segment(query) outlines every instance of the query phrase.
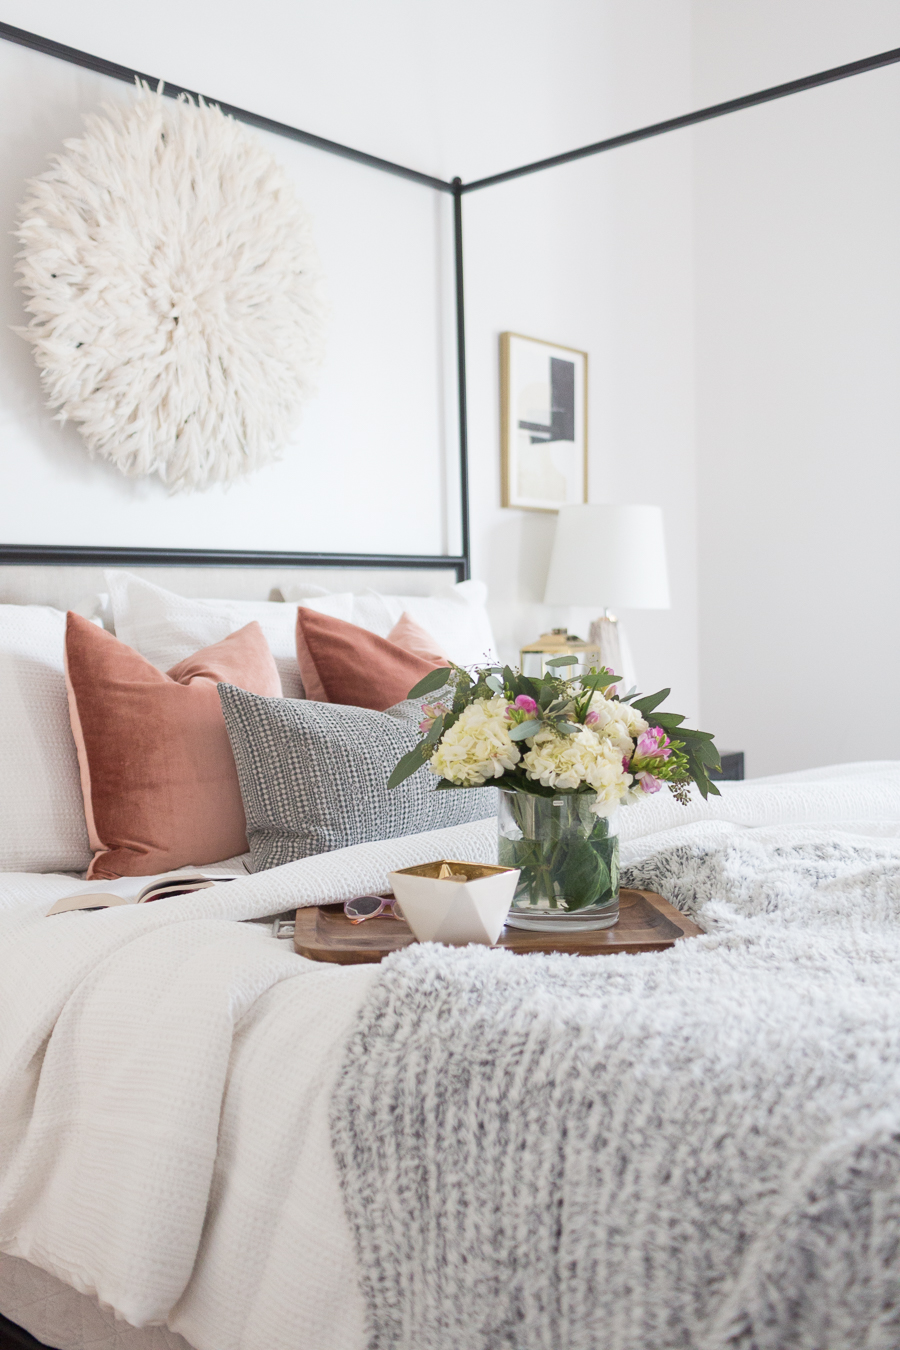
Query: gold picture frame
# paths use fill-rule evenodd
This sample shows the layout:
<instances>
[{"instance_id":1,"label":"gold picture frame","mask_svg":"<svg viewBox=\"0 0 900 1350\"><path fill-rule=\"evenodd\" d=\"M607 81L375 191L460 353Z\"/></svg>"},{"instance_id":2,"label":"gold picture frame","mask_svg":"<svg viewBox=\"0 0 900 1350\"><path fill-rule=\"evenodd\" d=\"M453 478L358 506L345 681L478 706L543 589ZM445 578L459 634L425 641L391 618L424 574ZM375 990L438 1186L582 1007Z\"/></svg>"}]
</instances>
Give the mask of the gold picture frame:
<instances>
[{"instance_id":1,"label":"gold picture frame","mask_svg":"<svg viewBox=\"0 0 900 1350\"><path fill-rule=\"evenodd\" d=\"M501 420L501 505L517 509L556 512L564 505L585 503L588 499L587 415L588 411L588 354L581 350L506 331L500 335Z\"/></svg>"}]
</instances>

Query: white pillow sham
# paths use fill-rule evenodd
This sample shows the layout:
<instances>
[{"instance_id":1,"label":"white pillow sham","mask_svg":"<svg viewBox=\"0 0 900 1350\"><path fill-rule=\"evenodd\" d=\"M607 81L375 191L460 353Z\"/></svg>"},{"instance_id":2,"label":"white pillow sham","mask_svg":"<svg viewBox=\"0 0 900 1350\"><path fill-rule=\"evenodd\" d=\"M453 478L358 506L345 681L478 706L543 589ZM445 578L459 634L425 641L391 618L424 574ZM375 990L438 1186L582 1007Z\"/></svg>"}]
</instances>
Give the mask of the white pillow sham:
<instances>
[{"instance_id":1,"label":"white pillow sham","mask_svg":"<svg viewBox=\"0 0 900 1350\"><path fill-rule=\"evenodd\" d=\"M70 724L64 671L65 612L43 606L0 605L0 871L41 872L84 872L91 859L76 750Z\"/></svg>"},{"instance_id":2,"label":"white pillow sham","mask_svg":"<svg viewBox=\"0 0 900 1350\"><path fill-rule=\"evenodd\" d=\"M116 636L139 652L158 668L165 671L196 651L218 642L253 620L259 622L278 669L284 697L303 698L302 682L296 659L296 607L279 602L208 599L184 597L126 571L111 569L106 572Z\"/></svg>"},{"instance_id":3,"label":"white pillow sham","mask_svg":"<svg viewBox=\"0 0 900 1350\"><path fill-rule=\"evenodd\" d=\"M331 594L307 585L282 586L285 599L330 613L385 637L405 611L430 634L455 663L466 666L496 661L496 647L486 606L487 589L483 582L471 580L446 587L436 595L428 597L395 595L368 590L355 595ZM325 599L342 602L345 611L350 600L349 613L324 608Z\"/></svg>"}]
</instances>

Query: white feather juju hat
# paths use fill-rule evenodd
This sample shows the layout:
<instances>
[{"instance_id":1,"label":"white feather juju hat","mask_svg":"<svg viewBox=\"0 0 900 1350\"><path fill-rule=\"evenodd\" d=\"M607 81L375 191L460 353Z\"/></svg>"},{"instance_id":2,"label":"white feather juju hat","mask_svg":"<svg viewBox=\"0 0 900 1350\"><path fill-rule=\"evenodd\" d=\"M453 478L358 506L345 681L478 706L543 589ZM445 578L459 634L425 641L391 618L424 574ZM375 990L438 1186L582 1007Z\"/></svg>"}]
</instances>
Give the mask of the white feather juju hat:
<instances>
[{"instance_id":1,"label":"white feather juju hat","mask_svg":"<svg viewBox=\"0 0 900 1350\"><path fill-rule=\"evenodd\" d=\"M18 269L32 319L23 334L32 342L50 407L77 423L91 453L105 457L130 477L158 474L173 491L232 481L280 455L321 360L324 316L319 269L310 223L282 168L258 141L216 107L144 92L133 103L86 117L86 135L68 142L50 170L30 182L20 213Z\"/></svg>"}]
</instances>

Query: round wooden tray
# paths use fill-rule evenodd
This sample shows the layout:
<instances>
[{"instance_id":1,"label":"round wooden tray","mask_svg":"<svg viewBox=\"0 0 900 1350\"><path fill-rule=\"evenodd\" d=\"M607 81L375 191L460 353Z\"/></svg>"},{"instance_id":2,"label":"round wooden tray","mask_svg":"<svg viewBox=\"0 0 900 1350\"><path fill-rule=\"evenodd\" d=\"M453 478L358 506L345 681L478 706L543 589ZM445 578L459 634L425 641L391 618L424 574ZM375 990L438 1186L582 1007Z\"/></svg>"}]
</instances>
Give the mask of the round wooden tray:
<instances>
[{"instance_id":1,"label":"round wooden tray","mask_svg":"<svg viewBox=\"0 0 900 1350\"><path fill-rule=\"evenodd\" d=\"M591 932L571 933L540 933L505 927L496 946L518 953L551 952L590 955L660 951L671 947L680 939L698 935L703 931L654 892L623 889L620 894L620 919L612 928ZM416 941L404 920L380 916L356 925L346 918L341 905L297 909L293 944L298 953L314 960L342 964L379 963L387 954Z\"/></svg>"}]
</instances>

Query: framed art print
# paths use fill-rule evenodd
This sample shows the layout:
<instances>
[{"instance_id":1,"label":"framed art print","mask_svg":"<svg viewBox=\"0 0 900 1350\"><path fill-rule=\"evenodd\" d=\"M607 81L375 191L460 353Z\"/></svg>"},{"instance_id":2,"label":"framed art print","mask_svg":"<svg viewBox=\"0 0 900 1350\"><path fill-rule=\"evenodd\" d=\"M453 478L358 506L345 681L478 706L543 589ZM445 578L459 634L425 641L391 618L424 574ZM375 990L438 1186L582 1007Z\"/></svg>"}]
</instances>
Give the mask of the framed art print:
<instances>
[{"instance_id":1,"label":"framed art print","mask_svg":"<svg viewBox=\"0 0 900 1350\"><path fill-rule=\"evenodd\" d=\"M587 502L587 354L578 350L507 332L501 334L501 400L502 506L554 512L562 506Z\"/></svg>"}]
</instances>

